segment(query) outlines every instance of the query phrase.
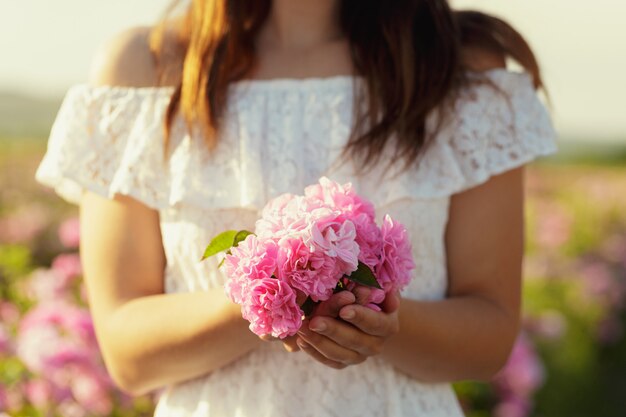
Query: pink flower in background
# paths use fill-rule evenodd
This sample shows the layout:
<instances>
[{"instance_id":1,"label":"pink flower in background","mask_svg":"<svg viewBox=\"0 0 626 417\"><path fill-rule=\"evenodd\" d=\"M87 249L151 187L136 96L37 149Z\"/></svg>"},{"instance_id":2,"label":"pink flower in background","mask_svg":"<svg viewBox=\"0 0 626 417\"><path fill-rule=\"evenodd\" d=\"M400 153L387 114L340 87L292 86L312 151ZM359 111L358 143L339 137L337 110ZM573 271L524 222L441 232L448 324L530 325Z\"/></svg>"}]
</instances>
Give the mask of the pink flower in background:
<instances>
[{"instance_id":1,"label":"pink flower in background","mask_svg":"<svg viewBox=\"0 0 626 417\"><path fill-rule=\"evenodd\" d=\"M104 415L109 415L113 408L111 393L113 386L107 375L103 373L98 373L85 367L80 367L72 374L71 389L74 398L89 414Z\"/></svg>"},{"instance_id":2,"label":"pink flower in background","mask_svg":"<svg viewBox=\"0 0 626 417\"><path fill-rule=\"evenodd\" d=\"M545 380L545 371L539 357L535 351L532 344L524 334L520 334L516 342L505 366L494 378L494 383L502 395L503 401L498 407L497 415L502 417L517 416L523 417L528 415L532 407L532 399L535 393L543 384Z\"/></svg>"},{"instance_id":3,"label":"pink flower in background","mask_svg":"<svg viewBox=\"0 0 626 417\"><path fill-rule=\"evenodd\" d=\"M607 307L612 308L622 308L626 301L626 282L617 279L608 263L602 261L584 262L581 269L585 287L585 294L604 302Z\"/></svg>"},{"instance_id":4,"label":"pink flower in background","mask_svg":"<svg viewBox=\"0 0 626 417\"><path fill-rule=\"evenodd\" d=\"M52 302L36 306L27 313L20 324L17 340L17 354L33 373L46 373L51 372L63 366L69 361L65 359L71 357L74 361L79 360L91 363L99 363L100 358L91 317L88 310L62 302Z\"/></svg>"},{"instance_id":5,"label":"pink flower in background","mask_svg":"<svg viewBox=\"0 0 626 417\"><path fill-rule=\"evenodd\" d=\"M6 410L9 410L9 404L8 397L6 391L6 390L3 385L0 384L0 413ZM1 413L0 416L1 417L3 417Z\"/></svg>"},{"instance_id":6,"label":"pink flower in background","mask_svg":"<svg viewBox=\"0 0 626 417\"><path fill-rule=\"evenodd\" d=\"M275 274L278 251L278 246L273 240L260 240L254 235L248 235L244 241L240 242L238 246L231 249L231 254L226 256L224 263L225 271L231 279L226 282L225 286L227 294L232 301L239 304L241 303L244 295L246 285L253 280L269 278Z\"/></svg>"},{"instance_id":7,"label":"pink flower in background","mask_svg":"<svg viewBox=\"0 0 626 417\"><path fill-rule=\"evenodd\" d=\"M533 334L549 340L558 340L562 338L567 328L567 322L562 313L555 310L546 310L537 317L528 317L524 323L524 328Z\"/></svg>"},{"instance_id":8,"label":"pink flower in background","mask_svg":"<svg viewBox=\"0 0 626 417\"><path fill-rule=\"evenodd\" d=\"M516 397L509 397L511 398L506 398L497 405L494 410L494 417L525 417L529 416L531 411L532 407L529 400L527 399Z\"/></svg>"},{"instance_id":9,"label":"pink flower in background","mask_svg":"<svg viewBox=\"0 0 626 417\"><path fill-rule=\"evenodd\" d=\"M540 210L541 215L538 218L537 228L534 233L536 241L542 246L552 249L558 248L568 241L572 233L573 219L570 213L560 206L556 204L544 204Z\"/></svg>"},{"instance_id":10,"label":"pink flower in background","mask_svg":"<svg viewBox=\"0 0 626 417\"><path fill-rule=\"evenodd\" d=\"M0 301L0 321L6 324L11 325L16 323L20 318L20 314L19 310L15 304L11 302L5 301Z\"/></svg>"},{"instance_id":11,"label":"pink flower in background","mask_svg":"<svg viewBox=\"0 0 626 417\"><path fill-rule=\"evenodd\" d=\"M6 217L0 219L0 243L27 243L33 240L45 227L48 221L49 213L44 207L37 204L34 204L18 209L15 213Z\"/></svg>"},{"instance_id":12,"label":"pink flower in background","mask_svg":"<svg viewBox=\"0 0 626 417\"><path fill-rule=\"evenodd\" d=\"M13 343L11 335L9 331L3 323L0 323L0 358L7 355L12 353L13 349Z\"/></svg>"},{"instance_id":13,"label":"pink flower in background","mask_svg":"<svg viewBox=\"0 0 626 417\"><path fill-rule=\"evenodd\" d=\"M252 281L243 303L242 314L244 318L250 322L251 331L259 335L270 334L275 337L282 338L295 335L301 325L303 313L296 302L296 295L289 285L279 279L264 278Z\"/></svg>"},{"instance_id":14,"label":"pink flower in background","mask_svg":"<svg viewBox=\"0 0 626 417\"><path fill-rule=\"evenodd\" d=\"M53 260L52 265L52 270L57 271L61 276L64 280L65 285L70 285L74 280L82 275L82 268L81 261L79 255L74 253L68 254L60 254Z\"/></svg>"},{"instance_id":15,"label":"pink flower in background","mask_svg":"<svg viewBox=\"0 0 626 417\"><path fill-rule=\"evenodd\" d=\"M416 267L412 257L412 253L411 244L406 229L399 223L394 221L390 216L385 215L381 229L382 237L382 257L375 270L376 276L380 284L387 293L403 289L411 281L411 271Z\"/></svg>"},{"instance_id":16,"label":"pink flower in background","mask_svg":"<svg viewBox=\"0 0 626 417\"><path fill-rule=\"evenodd\" d=\"M68 296L68 284L66 278L56 270L40 268L32 272L28 281L27 291L30 297L40 302L53 301L69 297Z\"/></svg>"},{"instance_id":17,"label":"pink flower in background","mask_svg":"<svg viewBox=\"0 0 626 417\"><path fill-rule=\"evenodd\" d=\"M78 248L80 241L80 224L78 218L71 218L66 220L59 226L58 233L59 239L62 244L67 248L72 249Z\"/></svg>"},{"instance_id":18,"label":"pink flower in background","mask_svg":"<svg viewBox=\"0 0 626 417\"><path fill-rule=\"evenodd\" d=\"M24 391L27 401L37 408L42 409L50 408L51 405L64 399L59 394L58 389L48 380L39 378L35 379L32 379L26 382L24 387Z\"/></svg>"}]
</instances>

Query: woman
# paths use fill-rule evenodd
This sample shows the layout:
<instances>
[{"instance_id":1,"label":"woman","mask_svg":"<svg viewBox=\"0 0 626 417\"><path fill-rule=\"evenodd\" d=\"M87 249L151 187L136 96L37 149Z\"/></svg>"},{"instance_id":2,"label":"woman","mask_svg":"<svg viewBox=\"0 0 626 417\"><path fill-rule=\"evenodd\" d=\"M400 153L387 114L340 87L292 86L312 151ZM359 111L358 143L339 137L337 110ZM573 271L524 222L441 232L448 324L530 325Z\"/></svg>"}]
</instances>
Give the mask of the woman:
<instances>
[{"instance_id":1,"label":"woman","mask_svg":"<svg viewBox=\"0 0 626 417\"><path fill-rule=\"evenodd\" d=\"M518 331L523 240L523 164L556 150L550 121L534 90L542 84L534 57L521 37L504 22L481 14L452 12L444 0L407 0L394 2L321 0L226 1L193 0L185 19L158 29L134 29L116 37L98 57L90 86L78 86L69 91L57 120L38 178L81 207L82 257L98 338L110 373L121 388L137 394L167 386L158 403L156 416L456 416L463 415L448 382L466 379L487 380L504 364ZM267 200L286 191L297 193L323 175L340 182L350 182L376 206L379 216L387 212L405 224L411 236L416 264L415 277L401 298L390 294L381 313L362 307L363 294L339 293L321 307L298 335L282 344L257 338L249 331L237 307L225 297L217 262L198 263L204 246L220 230L251 228ZM516 58L529 72L516 73L505 70L505 59Z\"/></svg>"}]
</instances>

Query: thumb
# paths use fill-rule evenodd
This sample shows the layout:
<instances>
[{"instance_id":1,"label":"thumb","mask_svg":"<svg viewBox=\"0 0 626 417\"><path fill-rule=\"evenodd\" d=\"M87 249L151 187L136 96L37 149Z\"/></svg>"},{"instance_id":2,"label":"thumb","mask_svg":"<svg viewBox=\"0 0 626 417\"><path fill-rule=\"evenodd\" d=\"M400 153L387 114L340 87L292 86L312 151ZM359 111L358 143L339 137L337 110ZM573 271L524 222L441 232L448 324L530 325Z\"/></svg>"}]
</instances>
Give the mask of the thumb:
<instances>
[{"instance_id":1,"label":"thumb","mask_svg":"<svg viewBox=\"0 0 626 417\"><path fill-rule=\"evenodd\" d=\"M387 294L381 306L383 311L387 313L392 313L398 310L400 303L401 298L398 291L394 291Z\"/></svg>"}]
</instances>

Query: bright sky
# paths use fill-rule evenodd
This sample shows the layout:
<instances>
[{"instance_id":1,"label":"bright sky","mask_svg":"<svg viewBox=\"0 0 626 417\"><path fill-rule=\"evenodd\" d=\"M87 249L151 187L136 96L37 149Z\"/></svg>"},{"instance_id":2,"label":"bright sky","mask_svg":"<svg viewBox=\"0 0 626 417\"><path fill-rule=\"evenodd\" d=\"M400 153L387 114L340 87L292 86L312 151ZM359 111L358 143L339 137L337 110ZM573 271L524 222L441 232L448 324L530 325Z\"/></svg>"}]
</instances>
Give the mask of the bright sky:
<instances>
[{"instance_id":1,"label":"bright sky","mask_svg":"<svg viewBox=\"0 0 626 417\"><path fill-rule=\"evenodd\" d=\"M456 7L481 9L498 14L512 23L527 37L539 56L553 101L555 123L564 137L598 140L618 139L626 142L626 4L623 0L475 0L451 0ZM0 90L13 90L42 95L60 95L71 85L86 80L93 50L103 41L116 32L132 25L153 23L171 0L1 0L0 5Z\"/></svg>"}]
</instances>

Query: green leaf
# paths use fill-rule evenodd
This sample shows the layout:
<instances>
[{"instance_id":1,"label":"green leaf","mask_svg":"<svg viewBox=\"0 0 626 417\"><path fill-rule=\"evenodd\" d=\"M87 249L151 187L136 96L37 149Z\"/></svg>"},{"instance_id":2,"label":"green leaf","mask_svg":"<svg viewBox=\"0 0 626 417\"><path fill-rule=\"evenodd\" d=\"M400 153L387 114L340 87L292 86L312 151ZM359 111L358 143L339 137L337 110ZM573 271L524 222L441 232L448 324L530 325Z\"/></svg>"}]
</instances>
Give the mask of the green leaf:
<instances>
[{"instance_id":1,"label":"green leaf","mask_svg":"<svg viewBox=\"0 0 626 417\"><path fill-rule=\"evenodd\" d=\"M237 247L239 243L246 239L249 235L253 234L253 233L247 230L242 230L238 232L237 232L233 240L233 245L231 245Z\"/></svg>"},{"instance_id":2,"label":"green leaf","mask_svg":"<svg viewBox=\"0 0 626 417\"><path fill-rule=\"evenodd\" d=\"M350 280L357 283L365 286L377 288L382 289L371 269L365 264L359 261L357 270L347 277Z\"/></svg>"},{"instance_id":3,"label":"green leaf","mask_svg":"<svg viewBox=\"0 0 626 417\"><path fill-rule=\"evenodd\" d=\"M235 238L239 232L235 230L230 230L219 234L214 238L212 240L207 247L201 260L203 260L214 255L218 253L226 250L232 247Z\"/></svg>"}]
</instances>

